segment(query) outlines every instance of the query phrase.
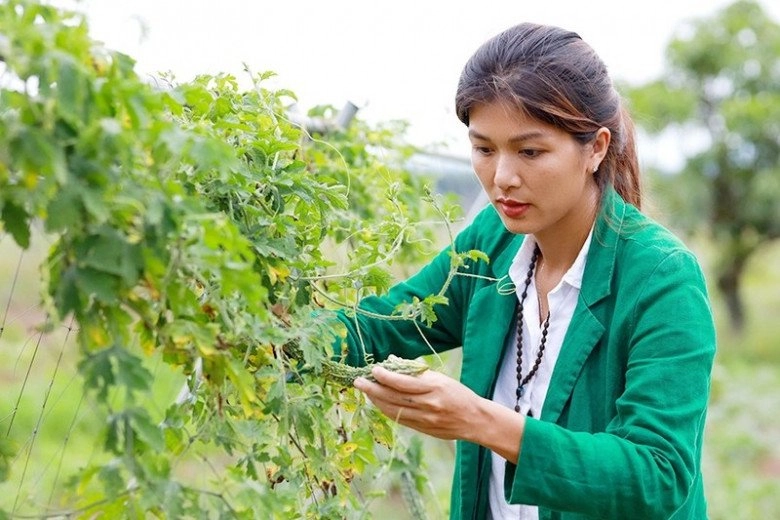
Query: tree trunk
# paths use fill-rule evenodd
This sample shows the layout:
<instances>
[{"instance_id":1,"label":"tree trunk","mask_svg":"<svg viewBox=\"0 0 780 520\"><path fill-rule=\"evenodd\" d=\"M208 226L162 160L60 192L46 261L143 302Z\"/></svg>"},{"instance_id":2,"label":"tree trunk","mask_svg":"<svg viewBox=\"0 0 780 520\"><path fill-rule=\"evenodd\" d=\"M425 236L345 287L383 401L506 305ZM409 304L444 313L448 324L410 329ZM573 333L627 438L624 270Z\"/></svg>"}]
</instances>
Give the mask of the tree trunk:
<instances>
[{"instance_id":1,"label":"tree trunk","mask_svg":"<svg viewBox=\"0 0 780 520\"><path fill-rule=\"evenodd\" d=\"M718 287L724 298L728 312L729 322L732 328L739 333L743 332L745 324L745 312L743 300L740 294L741 280L744 268L744 262L729 264L718 276L717 283Z\"/></svg>"}]
</instances>

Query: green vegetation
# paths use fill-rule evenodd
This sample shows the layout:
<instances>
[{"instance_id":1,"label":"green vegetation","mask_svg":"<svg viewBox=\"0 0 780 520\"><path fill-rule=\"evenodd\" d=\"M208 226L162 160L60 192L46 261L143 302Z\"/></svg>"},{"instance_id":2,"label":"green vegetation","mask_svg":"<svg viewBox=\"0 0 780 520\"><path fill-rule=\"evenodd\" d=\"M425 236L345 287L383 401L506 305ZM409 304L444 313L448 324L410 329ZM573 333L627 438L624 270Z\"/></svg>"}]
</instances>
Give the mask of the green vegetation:
<instances>
[{"instance_id":1,"label":"green vegetation","mask_svg":"<svg viewBox=\"0 0 780 520\"><path fill-rule=\"evenodd\" d=\"M422 488L425 478L413 450L394 435L394 426L352 390L330 382L323 368L335 354L331 308L353 309L360 297L385 291L393 279L389 266L418 261L432 252L433 226L449 227L454 210L399 166L412 150L402 142L402 123L370 127L359 120L345 129L332 125L327 136L310 134L285 117L295 94L263 86L270 73L246 73L252 84L243 90L231 75L203 76L185 84L163 76L152 86L134 74L132 58L102 48L90 39L83 17L31 1L19 0L0 4L0 50L6 78L0 90L0 208L4 243L30 249L36 228L49 245L44 257L27 255L22 263L38 262L42 302L30 324L40 331L6 332L0 339L22 343L7 361L18 402L5 401L0 415L4 431L0 477L5 477L0 508L14 515L82 515L183 517L207 514L267 518L358 518L381 491L371 479L394 472ZM447 303L439 294L406 305L386 319L435 320L434 305ZM480 255L468 252L452 256L452 275ZM18 313L19 295L13 282L5 300ZM309 116L334 120L333 108L317 107Z\"/></svg>"},{"instance_id":2,"label":"green vegetation","mask_svg":"<svg viewBox=\"0 0 780 520\"><path fill-rule=\"evenodd\" d=\"M706 143L701 151L688 158L682 172L669 172L658 178L659 188L677 217L676 223L688 232L707 231L718 254L713 275L725 299L732 325L738 330L744 325L745 315L741 288L747 263L765 244L780 238L780 131L780 34L780 24L773 20L753 0L740 0L708 18L695 21L681 29L667 47L667 65L662 78L631 90L632 109L640 125L649 132L658 133L672 128L681 129L687 134L703 136Z\"/></svg>"},{"instance_id":3,"label":"green vegetation","mask_svg":"<svg viewBox=\"0 0 780 520\"><path fill-rule=\"evenodd\" d=\"M780 508L780 447L776 441L780 436L780 423L775 412L780 404L780 352L777 340L780 327L776 317L780 302L780 244L764 248L753 256L744 273L744 289L747 320L742 331L738 332L731 327L724 298L717 292L712 293L718 333L718 352L714 369L703 464L711 520L734 519L735 511L739 511L739 518L756 519L772 518ZM713 280L714 246L709 242L701 241L696 249L703 261L709 279Z\"/></svg>"}]
</instances>

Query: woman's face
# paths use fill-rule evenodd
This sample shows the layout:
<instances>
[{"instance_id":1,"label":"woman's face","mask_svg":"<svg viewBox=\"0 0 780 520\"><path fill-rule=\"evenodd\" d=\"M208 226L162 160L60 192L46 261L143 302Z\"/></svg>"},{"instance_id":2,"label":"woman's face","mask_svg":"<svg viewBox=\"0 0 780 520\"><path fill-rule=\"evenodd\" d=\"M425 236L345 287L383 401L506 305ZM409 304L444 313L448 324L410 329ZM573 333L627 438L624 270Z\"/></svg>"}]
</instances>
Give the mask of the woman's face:
<instances>
[{"instance_id":1,"label":"woman's face","mask_svg":"<svg viewBox=\"0 0 780 520\"><path fill-rule=\"evenodd\" d=\"M593 220L600 193L592 173L603 158L609 141L609 130L601 129L592 143L581 145L567 132L532 118L506 102L496 101L474 106L469 112L469 137L472 144L472 166L482 186L500 215L505 226L510 232L537 235L548 233L564 236L582 228L584 218L588 229Z\"/></svg>"}]
</instances>

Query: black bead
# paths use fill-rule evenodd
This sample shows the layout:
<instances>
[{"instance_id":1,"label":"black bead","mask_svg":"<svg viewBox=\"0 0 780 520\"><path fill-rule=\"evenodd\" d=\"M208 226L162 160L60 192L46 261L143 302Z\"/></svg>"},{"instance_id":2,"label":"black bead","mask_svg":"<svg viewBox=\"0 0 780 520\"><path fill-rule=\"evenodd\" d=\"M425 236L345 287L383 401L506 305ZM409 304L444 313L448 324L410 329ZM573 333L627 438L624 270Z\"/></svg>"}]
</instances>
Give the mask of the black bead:
<instances>
[{"instance_id":1,"label":"black bead","mask_svg":"<svg viewBox=\"0 0 780 520\"><path fill-rule=\"evenodd\" d=\"M528 289L532 280L540 250L537 244L534 250L522 293L521 298L517 306L517 340L516 344L517 354L517 372L518 386L516 390L517 403L516 401L515 411L519 413L520 409L519 401L525 392L525 386L537 372L542 360L545 349L549 326L550 315L549 310L543 325L541 340L535 361L528 374L522 378L522 335L524 303L527 296Z\"/></svg>"}]
</instances>

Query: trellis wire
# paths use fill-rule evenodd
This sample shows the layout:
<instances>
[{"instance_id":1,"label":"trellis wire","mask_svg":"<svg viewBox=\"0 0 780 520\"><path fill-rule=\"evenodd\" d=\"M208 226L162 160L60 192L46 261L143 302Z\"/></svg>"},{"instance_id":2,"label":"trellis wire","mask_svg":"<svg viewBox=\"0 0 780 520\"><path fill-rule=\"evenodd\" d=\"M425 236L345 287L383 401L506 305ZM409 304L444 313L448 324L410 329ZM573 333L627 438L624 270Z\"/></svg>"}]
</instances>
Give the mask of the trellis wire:
<instances>
[{"instance_id":1,"label":"trellis wire","mask_svg":"<svg viewBox=\"0 0 780 520\"><path fill-rule=\"evenodd\" d=\"M23 249L20 253L18 262L15 270L15 274L12 283L11 289L4 313L2 324L0 324L0 338L1 340L6 326L7 319L10 309L11 301L13 297L15 290L22 262L24 255Z\"/></svg>"},{"instance_id":2,"label":"trellis wire","mask_svg":"<svg viewBox=\"0 0 780 520\"><path fill-rule=\"evenodd\" d=\"M35 360L44 335L45 327L39 334L33 354L29 364L12 413L6 437L9 438L15 418L30 375L31 370ZM27 454L19 482L16 495L12 509L11 514L15 514L17 507L19 498L28 467L29 461L38 431L40 423L40 415L38 423L32 433L28 446ZM48 391L44 400L44 407L48 395Z\"/></svg>"}]
</instances>

